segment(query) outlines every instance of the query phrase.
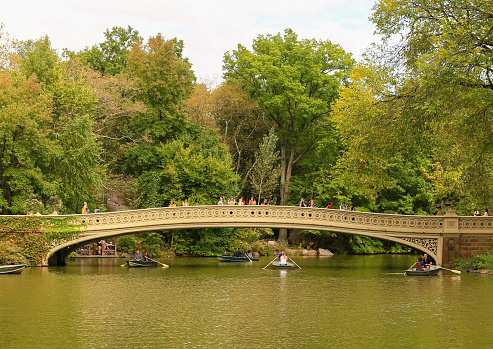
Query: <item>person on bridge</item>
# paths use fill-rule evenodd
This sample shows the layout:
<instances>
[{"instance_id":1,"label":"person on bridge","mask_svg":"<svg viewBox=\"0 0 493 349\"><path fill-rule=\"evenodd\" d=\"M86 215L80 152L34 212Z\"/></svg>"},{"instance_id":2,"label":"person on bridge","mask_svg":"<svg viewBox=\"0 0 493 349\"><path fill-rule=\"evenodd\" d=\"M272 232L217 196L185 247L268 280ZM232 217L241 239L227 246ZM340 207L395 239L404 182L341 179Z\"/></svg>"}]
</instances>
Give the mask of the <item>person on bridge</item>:
<instances>
[{"instance_id":1,"label":"person on bridge","mask_svg":"<svg viewBox=\"0 0 493 349\"><path fill-rule=\"evenodd\" d=\"M303 197L302 197L299 203L299 207L308 207L308 203L305 201Z\"/></svg>"},{"instance_id":2,"label":"person on bridge","mask_svg":"<svg viewBox=\"0 0 493 349\"><path fill-rule=\"evenodd\" d=\"M474 208L474 216L481 216L481 214L477 208L475 206Z\"/></svg>"},{"instance_id":3,"label":"person on bridge","mask_svg":"<svg viewBox=\"0 0 493 349\"><path fill-rule=\"evenodd\" d=\"M139 250L137 249L135 254L134 256L134 260L138 261L142 261L143 257Z\"/></svg>"},{"instance_id":4,"label":"person on bridge","mask_svg":"<svg viewBox=\"0 0 493 349\"><path fill-rule=\"evenodd\" d=\"M257 203L255 199L253 197L253 195L249 201L249 205L257 205Z\"/></svg>"},{"instance_id":5,"label":"person on bridge","mask_svg":"<svg viewBox=\"0 0 493 349\"><path fill-rule=\"evenodd\" d=\"M430 269L433 264L433 260L425 253L423 256L423 261L425 266L429 271Z\"/></svg>"},{"instance_id":6,"label":"person on bridge","mask_svg":"<svg viewBox=\"0 0 493 349\"><path fill-rule=\"evenodd\" d=\"M242 251L241 253L240 249L239 247L235 253L235 257L241 257L242 255Z\"/></svg>"}]
</instances>

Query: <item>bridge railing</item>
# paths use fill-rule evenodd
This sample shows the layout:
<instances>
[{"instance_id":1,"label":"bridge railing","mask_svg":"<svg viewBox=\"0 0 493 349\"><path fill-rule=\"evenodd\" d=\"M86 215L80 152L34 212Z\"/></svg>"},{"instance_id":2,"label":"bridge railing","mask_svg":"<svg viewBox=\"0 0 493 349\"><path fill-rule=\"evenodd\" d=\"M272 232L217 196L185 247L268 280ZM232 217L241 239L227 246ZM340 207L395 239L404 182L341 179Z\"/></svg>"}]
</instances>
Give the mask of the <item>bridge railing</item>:
<instances>
[{"instance_id":1,"label":"bridge railing","mask_svg":"<svg viewBox=\"0 0 493 349\"><path fill-rule=\"evenodd\" d=\"M357 227L363 227L368 230L404 232L420 232L435 233L443 231L443 217L384 214L321 208L304 208L289 206L255 206L212 205L204 206L169 207L80 215L74 215L87 224L86 232L98 230L112 229L125 226L151 226L181 223L185 225L196 223L215 223L221 226L255 223L260 224L265 222L267 227L281 227L294 225L328 227L332 226Z\"/></svg>"}]
</instances>

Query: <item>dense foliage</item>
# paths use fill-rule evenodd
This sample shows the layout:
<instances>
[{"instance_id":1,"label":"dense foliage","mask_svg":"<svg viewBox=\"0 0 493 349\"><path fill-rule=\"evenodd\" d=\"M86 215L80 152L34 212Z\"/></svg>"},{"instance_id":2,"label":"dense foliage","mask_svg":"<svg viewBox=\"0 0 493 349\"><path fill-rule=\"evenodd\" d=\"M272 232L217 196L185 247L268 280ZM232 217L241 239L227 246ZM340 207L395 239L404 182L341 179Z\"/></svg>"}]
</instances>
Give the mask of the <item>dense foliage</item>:
<instances>
[{"instance_id":1,"label":"dense foliage","mask_svg":"<svg viewBox=\"0 0 493 349\"><path fill-rule=\"evenodd\" d=\"M483 254L474 255L466 259L458 259L454 261L454 266L460 269L471 270L493 270L493 251L488 251Z\"/></svg>"},{"instance_id":2,"label":"dense foliage","mask_svg":"<svg viewBox=\"0 0 493 349\"><path fill-rule=\"evenodd\" d=\"M53 241L59 241L68 240L79 234L84 224L71 218L43 217L35 216L13 217L0 216L0 264L9 264L22 263L30 265L37 265L45 261L49 251L49 247Z\"/></svg>"}]
</instances>

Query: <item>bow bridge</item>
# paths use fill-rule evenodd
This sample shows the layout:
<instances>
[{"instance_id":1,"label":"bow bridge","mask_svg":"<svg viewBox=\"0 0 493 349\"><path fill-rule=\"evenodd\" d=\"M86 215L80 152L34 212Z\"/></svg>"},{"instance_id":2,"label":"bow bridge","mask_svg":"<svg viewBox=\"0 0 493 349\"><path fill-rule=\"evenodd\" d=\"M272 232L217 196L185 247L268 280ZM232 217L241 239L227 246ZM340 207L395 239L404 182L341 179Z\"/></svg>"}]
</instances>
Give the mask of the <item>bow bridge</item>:
<instances>
[{"instance_id":1,"label":"bow bridge","mask_svg":"<svg viewBox=\"0 0 493 349\"><path fill-rule=\"evenodd\" d=\"M493 217L458 217L451 208L446 214L438 216L422 216L382 214L318 208L304 208L288 206L241 206L215 205L209 206L169 207L80 215L68 215L59 217L74 217L85 223L85 227L77 237L67 241L53 241L44 264L53 265L63 264L68 254L80 246L106 238L136 233L177 229L244 227L304 229L326 231L339 233L363 235L396 242L427 253L439 263L448 266L456 259L493 249Z\"/></svg>"}]
</instances>

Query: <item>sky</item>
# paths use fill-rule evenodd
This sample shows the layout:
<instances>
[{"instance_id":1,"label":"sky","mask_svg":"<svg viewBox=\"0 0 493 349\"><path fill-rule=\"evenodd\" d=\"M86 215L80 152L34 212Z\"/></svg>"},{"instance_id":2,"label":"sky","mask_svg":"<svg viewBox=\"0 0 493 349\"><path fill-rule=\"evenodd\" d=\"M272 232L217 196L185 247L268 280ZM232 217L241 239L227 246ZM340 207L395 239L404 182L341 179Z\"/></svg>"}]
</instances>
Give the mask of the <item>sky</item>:
<instances>
[{"instance_id":1,"label":"sky","mask_svg":"<svg viewBox=\"0 0 493 349\"><path fill-rule=\"evenodd\" d=\"M308 39L327 40L339 44L357 60L361 59L362 52L377 38L373 35L374 27L368 18L371 14L374 0L252 0L246 1L228 0L24 0L3 2L0 21L4 26L3 31L18 40L37 39L47 35L50 39L52 47L61 53L63 48L78 51L105 41L104 31L115 26L126 27L130 25L145 39L160 33L167 39L177 38L184 41L184 55L189 58L193 69L200 82L217 81L222 78L222 64L224 53L234 51L240 43L250 49L253 40L260 35L281 33L287 28L293 29L300 39Z\"/></svg>"}]
</instances>

